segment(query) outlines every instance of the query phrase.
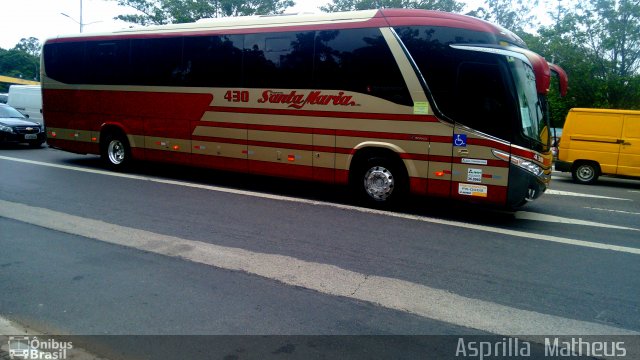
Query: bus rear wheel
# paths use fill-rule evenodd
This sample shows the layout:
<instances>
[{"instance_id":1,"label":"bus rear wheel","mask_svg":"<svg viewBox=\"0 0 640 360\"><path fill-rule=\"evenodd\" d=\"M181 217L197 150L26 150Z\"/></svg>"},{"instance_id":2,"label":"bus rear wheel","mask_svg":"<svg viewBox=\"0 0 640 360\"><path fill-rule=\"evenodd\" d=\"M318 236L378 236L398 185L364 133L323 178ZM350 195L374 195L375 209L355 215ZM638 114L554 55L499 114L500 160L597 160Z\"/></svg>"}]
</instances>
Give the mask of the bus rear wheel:
<instances>
[{"instance_id":1,"label":"bus rear wheel","mask_svg":"<svg viewBox=\"0 0 640 360\"><path fill-rule=\"evenodd\" d=\"M355 168L355 175L352 179L352 184L356 189L360 198L368 205L376 207L384 207L398 202L406 192L407 177L401 166L395 161L386 157L371 157Z\"/></svg>"},{"instance_id":2,"label":"bus rear wheel","mask_svg":"<svg viewBox=\"0 0 640 360\"><path fill-rule=\"evenodd\" d=\"M131 153L129 144L127 138L123 134L113 133L109 133L103 139L101 150L101 157L104 163L110 168L114 170L118 170L125 169L129 164L131 160Z\"/></svg>"}]
</instances>

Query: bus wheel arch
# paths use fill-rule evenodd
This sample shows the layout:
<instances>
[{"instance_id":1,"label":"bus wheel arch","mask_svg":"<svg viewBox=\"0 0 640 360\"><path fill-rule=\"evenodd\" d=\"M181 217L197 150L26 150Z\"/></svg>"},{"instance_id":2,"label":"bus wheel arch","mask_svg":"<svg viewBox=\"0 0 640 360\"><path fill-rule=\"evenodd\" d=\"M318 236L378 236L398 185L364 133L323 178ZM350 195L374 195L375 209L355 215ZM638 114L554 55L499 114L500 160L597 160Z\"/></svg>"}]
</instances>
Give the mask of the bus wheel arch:
<instances>
[{"instance_id":1,"label":"bus wheel arch","mask_svg":"<svg viewBox=\"0 0 640 360\"><path fill-rule=\"evenodd\" d=\"M600 166L597 162L588 160L579 160L574 162L571 170L573 181L580 184L594 184L598 178L601 174L601 170Z\"/></svg>"},{"instance_id":2,"label":"bus wheel arch","mask_svg":"<svg viewBox=\"0 0 640 360\"><path fill-rule=\"evenodd\" d=\"M359 199L368 205L379 207L388 205L397 202L409 192L409 177L407 169L404 163L398 153L388 148L376 147L364 147L356 151L351 160L349 175L349 185L357 195Z\"/></svg>"},{"instance_id":3,"label":"bus wheel arch","mask_svg":"<svg viewBox=\"0 0 640 360\"><path fill-rule=\"evenodd\" d=\"M102 161L104 162L106 166L113 170L121 170L126 168L132 160L131 147L128 139L124 131L119 127L111 125L107 125L102 128L100 135L100 153Z\"/></svg>"}]
</instances>

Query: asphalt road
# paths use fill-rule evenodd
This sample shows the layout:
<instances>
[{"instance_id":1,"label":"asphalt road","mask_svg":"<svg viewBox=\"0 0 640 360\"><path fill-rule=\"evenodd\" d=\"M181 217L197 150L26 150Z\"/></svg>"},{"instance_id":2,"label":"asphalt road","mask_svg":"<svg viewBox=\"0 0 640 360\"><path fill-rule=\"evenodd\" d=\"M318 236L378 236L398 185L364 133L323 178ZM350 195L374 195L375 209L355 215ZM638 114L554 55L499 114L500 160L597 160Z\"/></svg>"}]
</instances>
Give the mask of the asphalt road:
<instances>
[{"instance_id":1,"label":"asphalt road","mask_svg":"<svg viewBox=\"0 0 640 360\"><path fill-rule=\"evenodd\" d=\"M0 147L0 317L43 333L66 335L608 335L640 334L640 181L604 177L594 186L573 185L568 174L554 174L551 191L514 213L431 199L415 199L397 209L386 211L363 209L352 203L346 188L173 166L144 164L125 174L106 172L97 157L77 155L44 148L35 150L19 146ZM381 339L336 337L331 351L319 345L293 346L290 338L276 338L273 344L261 344L272 356L300 354L303 348L326 355L341 347L353 350L355 340L374 353L393 356L400 347L408 359L434 346L433 340L385 337L381 347ZM109 358L128 358L141 349L139 345L122 346L124 338L119 337L121 352L114 351L107 336L94 348ZM251 358L234 346L224 356Z\"/></svg>"}]
</instances>

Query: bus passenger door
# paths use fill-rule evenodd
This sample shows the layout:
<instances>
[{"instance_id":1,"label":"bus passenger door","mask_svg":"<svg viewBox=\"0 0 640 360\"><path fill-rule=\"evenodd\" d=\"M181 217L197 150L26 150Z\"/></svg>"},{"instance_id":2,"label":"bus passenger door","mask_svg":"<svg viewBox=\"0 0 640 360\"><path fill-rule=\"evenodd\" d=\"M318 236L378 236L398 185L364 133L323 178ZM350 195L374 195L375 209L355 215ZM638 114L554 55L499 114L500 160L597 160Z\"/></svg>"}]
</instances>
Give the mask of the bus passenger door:
<instances>
[{"instance_id":1,"label":"bus passenger door","mask_svg":"<svg viewBox=\"0 0 640 360\"><path fill-rule=\"evenodd\" d=\"M492 153L493 148L510 154L510 143L503 139L512 139L515 111L512 95L506 79L506 67L499 62L492 62L469 61L459 64L455 88L455 98L462 102L451 110L456 120L453 133L452 146L452 185L451 190L452 198L466 199L473 198L479 202L487 202L497 204L506 204L509 172L509 163L498 159Z\"/></svg>"},{"instance_id":2,"label":"bus passenger door","mask_svg":"<svg viewBox=\"0 0 640 360\"><path fill-rule=\"evenodd\" d=\"M464 200L470 197L479 202L486 202L500 205L506 203L507 197L509 170L509 163L498 159L493 154L493 149L499 150L506 153L510 153L510 147L508 143L472 130L460 124L456 124L453 135L452 172L452 182L451 191L452 197Z\"/></svg>"},{"instance_id":3,"label":"bus passenger door","mask_svg":"<svg viewBox=\"0 0 640 360\"><path fill-rule=\"evenodd\" d=\"M449 198L451 193L452 167L451 157L452 151L452 140L453 127L437 122L437 128L430 130L433 135L429 136L428 162L427 169L428 173L427 194L430 196L442 197Z\"/></svg>"}]
</instances>

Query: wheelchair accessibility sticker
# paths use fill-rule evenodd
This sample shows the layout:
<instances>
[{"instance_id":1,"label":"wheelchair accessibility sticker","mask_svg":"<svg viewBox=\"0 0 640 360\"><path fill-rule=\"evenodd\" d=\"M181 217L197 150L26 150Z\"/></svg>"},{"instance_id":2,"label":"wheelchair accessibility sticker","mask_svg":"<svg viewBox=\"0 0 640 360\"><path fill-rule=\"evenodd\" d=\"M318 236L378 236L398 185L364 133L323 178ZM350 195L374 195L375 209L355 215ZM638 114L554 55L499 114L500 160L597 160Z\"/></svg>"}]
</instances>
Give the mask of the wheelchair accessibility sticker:
<instances>
[{"instance_id":1,"label":"wheelchair accessibility sticker","mask_svg":"<svg viewBox=\"0 0 640 360\"><path fill-rule=\"evenodd\" d=\"M467 143L467 135L465 134L454 134L453 143L454 146L457 147L466 147Z\"/></svg>"}]
</instances>

